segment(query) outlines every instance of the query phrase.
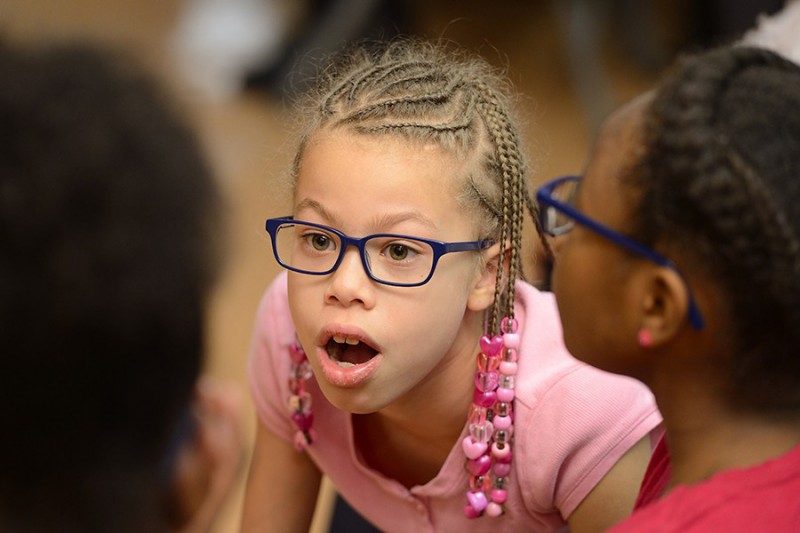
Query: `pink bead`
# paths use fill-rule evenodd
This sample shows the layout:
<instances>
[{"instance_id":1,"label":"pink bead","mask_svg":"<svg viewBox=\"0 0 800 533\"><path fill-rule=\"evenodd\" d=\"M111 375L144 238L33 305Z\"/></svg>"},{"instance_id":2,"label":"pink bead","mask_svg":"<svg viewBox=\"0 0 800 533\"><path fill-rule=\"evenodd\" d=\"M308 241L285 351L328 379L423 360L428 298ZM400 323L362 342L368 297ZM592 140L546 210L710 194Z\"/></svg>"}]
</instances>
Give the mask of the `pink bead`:
<instances>
[{"instance_id":1,"label":"pink bead","mask_svg":"<svg viewBox=\"0 0 800 533\"><path fill-rule=\"evenodd\" d=\"M496 462L492 469L493 474L498 477L505 477L509 475L511 471L511 467L510 463L506 463Z\"/></svg>"},{"instance_id":2,"label":"pink bead","mask_svg":"<svg viewBox=\"0 0 800 533\"><path fill-rule=\"evenodd\" d=\"M467 436L462 441L462 448L465 454L468 459L476 459L485 453L488 447L487 443L475 440L472 436Z\"/></svg>"},{"instance_id":3,"label":"pink bead","mask_svg":"<svg viewBox=\"0 0 800 533\"><path fill-rule=\"evenodd\" d=\"M306 431L308 432L298 431L296 432L294 438L294 446L297 451L301 452L310 445L316 441L316 433L312 430Z\"/></svg>"},{"instance_id":4,"label":"pink bead","mask_svg":"<svg viewBox=\"0 0 800 533\"><path fill-rule=\"evenodd\" d=\"M502 388L498 388L496 392L496 397L499 401L504 402L512 402L514 398L515 394L514 389Z\"/></svg>"},{"instance_id":5,"label":"pink bead","mask_svg":"<svg viewBox=\"0 0 800 533\"><path fill-rule=\"evenodd\" d=\"M464 512L465 516L469 519L473 519L477 518L481 516L481 513L475 510L472 506L473 505L466 505L464 508Z\"/></svg>"},{"instance_id":6,"label":"pink bead","mask_svg":"<svg viewBox=\"0 0 800 533\"><path fill-rule=\"evenodd\" d=\"M496 393L492 391L488 391L484 392L476 389L473 395L473 404L483 407L491 407L495 403L496 399Z\"/></svg>"},{"instance_id":7,"label":"pink bead","mask_svg":"<svg viewBox=\"0 0 800 533\"><path fill-rule=\"evenodd\" d=\"M310 412L312 400L310 394L306 392L296 395L290 396L289 403L290 410L293 412Z\"/></svg>"},{"instance_id":8,"label":"pink bead","mask_svg":"<svg viewBox=\"0 0 800 533\"><path fill-rule=\"evenodd\" d=\"M494 416L493 421L494 427L499 430L508 430L512 425L512 420L511 416Z\"/></svg>"},{"instance_id":9,"label":"pink bead","mask_svg":"<svg viewBox=\"0 0 800 533\"><path fill-rule=\"evenodd\" d=\"M480 346L482 353L483 353L490 357L493 357L497 355L503 347L504 344L502 336L498 335L491 337L485 335L480 338Z\"/></svg>"},{"instance_id":10,"label":"pink bead","mask_svg":"<svg viewBox=\"0 0 800 533\"><path fill-rule=\"evenodd\" d=\"M306 354L301 346L296 343L294 343L289 346L289 352L291 360L296 364L301 363L307 359Z\"/></svg>"},{"instance_id":11,"label":"pink bead","mask_svg":"<svg viewBox=\"0 0 800 533\"><path fill-rule=\"evenodd\" d=\"M482 476L489 472L492 466L490 457L487 453L475 459L467 462L467 467L470 473L474 476Z\"/></svg>"},{"instance_id":12,"label":"pink bead","mask_svg":"<svg viewBox=\"0 0 800 533\"><path fill-rule=\"evenodd\" d=\"M303 362L298 364L293 364L290 368L290 373L289 375L290 379L305 380L312 378L313 372L308 361Z\"/></svg>"},{"instance_id":13,"label":"pink bead","mask_svg":"<svg viewBox=\"0 0 800 533\"><path fill-rule=\"evenodd\" d=\"M517 363L512 361L504 361L500 363L499 368L500 373L504 375L515 375L517 372Z\"/></svg>"},{"instance_id":14,"label":"pink bead","mask_svg":"<svg viewBox=\"0 0 800 533\"><path fill-rule=\"evenodd\" d=\"M298 452L302 452L308 445L305 435L300 431L296 431L294 438L294 447Z\"/></svg>"},{"instance_id":15,"label":"pink bead","mask_svg":"<svg viewBox=\"0 0 800 533\"><path fill-rule=\"evenodd\" d=\"M297 427L302 431L307 431L311 428L313 421L313 413L300 413L296 412L291 415L291 418Z\"/></svg>"},{"instance_id":16,"label":"pink bead","mask_svg":"<svg viewBox=\"0 0 800 533\"><path fill-rule=\"evenodd\" d=\"M499 379L499 374L495 371L490 371L488 372L476 372L474 381L477 389L483 392L487 392L494 391L498 387Z\"/></svg>"},{"instance_id":17,"label":"pink bead","mask_svg":"<svg viewBox=\"0 0 800 533\"><path fill-rule=\"evenodd\" d=\"M487 516L493 517L498 517L503 514L503 510L502 506L494 502L489 502L486 508L486 512Z\"/></svg>"},{"instance_id":18,"label":"pink bead","mask_svg":"<svg viewBox=\"0 0 800 533\"><path fill-rule=\"evenodd\" d=\"M504 317L501 322L501 330L505 333L513 333L517 332L518 324L516 320L509 317Z\"/></svg>"},{"instance_id":19,"label":"pink bead","mask_svg":"<svg viewBox=\"0 0 800 533\"><path fill-rule=\"evenodd\" d=\"M519 347L520 342L518 333L505 333L503 336L503 342L506 348L517 350Z\"/></svg>"},{"instance_id":20,"label":"pink bead","mask_svg":"<svg viewBox=\"0 0 800 533\"><path fill-rule=\"evenodd\" d=\"M512 461L513 453L510 448L510 445L505 445L505 449L508 450L508 455L507 455L503 457L494 456L495 458L495 464L510 464Z\"/></svg>"},{"instance_id":21,"label":"pink bead","mask_svg":"<svg viewBox=\"0 0 800 533\"><path fill-rule=\"evenodd\" d=\"M480 513L486 508L488 503L486 497L486 495L482 492L467 492L467 498L470 505L476 512Z\"/></svg>"},{"instance_id":22,"label":"pink bead","mask_svg":"<svg viewBox=\"0 0 800 533\"><path fill-rule=\"evenodd\" d=\"M499 460L502 460L509 456L511 451L510 445L506 444L501 447L496 443L493 443L491 448L492 456Z\"/></svg>"},{"instance_id":23,"label":"pink bead","mask_svg":"<svg viewBox=\"0 0 800 533\"><path fill-rule=\"evenodd\" d=\"M500 504L504 503L507 499L507 491L503 489L491 489L491 501Z\"/></svg>"}]
</instances>

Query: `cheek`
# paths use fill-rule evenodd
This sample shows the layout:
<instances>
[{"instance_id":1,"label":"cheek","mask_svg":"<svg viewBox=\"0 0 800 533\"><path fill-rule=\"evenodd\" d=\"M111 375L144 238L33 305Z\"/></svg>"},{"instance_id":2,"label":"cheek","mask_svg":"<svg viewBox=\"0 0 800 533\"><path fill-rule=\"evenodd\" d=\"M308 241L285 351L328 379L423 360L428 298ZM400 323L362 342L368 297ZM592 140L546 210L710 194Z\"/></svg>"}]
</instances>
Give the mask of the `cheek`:
<instances>
[{"instance_id":1,"label":"cheek","mask_svg":"<svg viewBox=\"0 0 800 533\"><path fill-rule=\"evenodd\" d=\"M414 345L421 342L425 344L424 352L442 353L448 350L465 316L469 292L466 288L468 284L465 277L444 275L438 278L436 276L427 284L415 290L410 288L408 294L399 295L395 298L386 298L380 312L390 326L386 332L394 341L402 344L408 342ZM410 337L407 332L414 332Z\"/></svg>"},{"instance_id":2,"label":"cheek","mask_svg":"<svg viewBox=\"0 0 800 533\"><path fill-rule=\"evenodd\" d=\"M574 355L579 356L589 342L595 335L595 330L599 327L607 305L605 292L606 282L596 259L588 256L579 249L572 249L568 246L564 246L556 259L552 277L552 288L555 295L562 324L565 345Z\"/></svg>"}]
</instances>

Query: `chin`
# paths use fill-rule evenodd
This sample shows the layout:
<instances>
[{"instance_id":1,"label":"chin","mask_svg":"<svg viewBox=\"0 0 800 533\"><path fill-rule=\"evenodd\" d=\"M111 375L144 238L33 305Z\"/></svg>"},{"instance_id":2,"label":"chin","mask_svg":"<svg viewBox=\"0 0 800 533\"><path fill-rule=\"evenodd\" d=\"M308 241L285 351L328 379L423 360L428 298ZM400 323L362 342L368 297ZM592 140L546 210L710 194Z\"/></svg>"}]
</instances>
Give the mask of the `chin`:
<instances>
[{"instance_id":1,"label":"chin","mask_svg":"<svg viewBox=\"0 0 800 533\"><path fill-rule=\"evenodd\" d=\"M385 407L386 403L381 401L375 394L367 390L363 390L343 389L335 387L331 387L320 383L320 387L325 397L333 406L342 411L357 415L365 415L374 413Z\"/></svg>"}]
</instances>

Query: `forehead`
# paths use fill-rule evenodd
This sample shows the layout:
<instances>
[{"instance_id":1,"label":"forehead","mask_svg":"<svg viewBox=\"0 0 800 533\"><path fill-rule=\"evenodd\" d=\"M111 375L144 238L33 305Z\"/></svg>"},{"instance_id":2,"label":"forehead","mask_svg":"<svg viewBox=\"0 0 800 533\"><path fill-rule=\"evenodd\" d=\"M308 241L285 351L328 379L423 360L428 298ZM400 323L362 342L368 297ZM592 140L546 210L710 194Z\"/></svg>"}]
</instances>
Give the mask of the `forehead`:
<instances>
[{"instance_id":1,"label":"forehead","mask_svg":"<svg viewBox=\"0 0 800 533\"><path fill-rule=\"evenodd\" d=\"M308 141L299 165L294 197L295 207L313 204L324 208L329 223L340 223L344 226L357 226L364 231L368 221L397 217L402 213L417 213L431 220L440 230L466 216L458 206L456 190L464 176L464 163L435 143L427 143L391 135L374 136L336 129L319 131Z\"/></svg>"},{"instance_id":2,"label":"forehead","mask_svg":"<svg viewBox=\"0 0 800 533\"><path fill-rule=\"evenodd\" d=\"M435 142L409 138L400 135L382 134L367 134L340 127L320 129L309 138L298 165L298 177L318 177L321 173L325 179L342 179L367 185L371 182L387 183L397 181L409 188L416 182L425 183L428 187L448 189L456 182L454 178L463 172L464 162Z\"/></svg>"},{"instance_id":3,"label":"forehead","mask_svg":"<svg viewBox=\"0 0 800 533\"><path fill-rule=\"evenodd\" d=\"M652 95L648 93L635 99L611 114L601 129L593 155L594 163L600 162L607 163L610 170L615 168L618 176L622 174L641 159L644 151L643 138L643 131L645 114L652 100Z\"/></svg>"},{"instance_id":4,"label":"forehead","mask_svg":"<svg viewBox=\"0 0 800 533\"><path fill-rule=\"evenodd\" d=\"M634 100L613 113L604 124L597 138L589 159L581 186L582 209L597 210L604 206L611 207L618 207L619 197L624 189L621 185L621 181L641 159L644 153L643 132L645 113L652 99L650 93Z\"/></svg>"}]
</instances>

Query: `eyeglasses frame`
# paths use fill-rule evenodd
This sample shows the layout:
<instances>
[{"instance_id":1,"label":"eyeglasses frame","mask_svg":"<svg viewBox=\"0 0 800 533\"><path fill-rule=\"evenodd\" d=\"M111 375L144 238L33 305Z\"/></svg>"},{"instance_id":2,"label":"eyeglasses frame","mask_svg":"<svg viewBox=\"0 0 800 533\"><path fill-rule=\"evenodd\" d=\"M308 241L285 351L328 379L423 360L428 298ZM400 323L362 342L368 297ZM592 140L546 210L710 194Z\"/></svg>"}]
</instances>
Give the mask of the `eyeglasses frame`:
<instances>
[{"instance_id":1,"label":"eyeglasses frame","mask_svg":"<svg viewBox=\"0 0 800 533\"><path fill-rule=\"evenodd\" d=\"M327 275L337 270L343 259L348 246L353 246L358 249L364 271L371 280L381 284L399 287L417 287L425 284L432 278L439 260L444 255L455 252L483 250L494 244L494 240L486 239L477 241L457 242L445 242L407 235L387 233L373 234L358 238L351 237L340 231L329 226L298 220L291 216L266 219L265 227L271 238L273 253L276 260L282 267L294 272L311 275ZM409 239L425 243L431 246L434 254L429 274L423 281L412 283L403 283L391 282L377 278L371 271L365 245L368 240L382 237ZM298 223L317 228L336 235L341 242L338 258L330 269L322 272L312 272L293 267L283 262L280 258L277 246L277 232L281 225Z\"/></svg>"},{"instance_id":2,"label":"eyeglasses frame","mask_svg":"<svg viewBox=\"0 0 800 533\"><path fill-rule=\"evenodd\" d=\"M674 262L647 246L592 219L578 210L573 206L562 202L554 198L552 194L556 187L568 181L580 182L582 176L572 175L566 175L554 179L539 187L536 194L536 198L540 205L548 206L564 214L578 223L597 233L632 253L642 256L658 265L675 271L682 279L686 288L689 298L687 311L689 320L694 329L700 331L704 326L704 322L690 287L684 275ZM539 209L540 228L547 228L547 210ZM549 235L556 237L568 232L571 228L564 231Z\"/></svg>"}]
</instances>

